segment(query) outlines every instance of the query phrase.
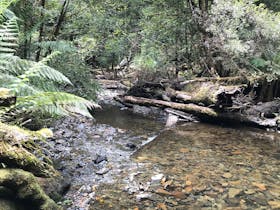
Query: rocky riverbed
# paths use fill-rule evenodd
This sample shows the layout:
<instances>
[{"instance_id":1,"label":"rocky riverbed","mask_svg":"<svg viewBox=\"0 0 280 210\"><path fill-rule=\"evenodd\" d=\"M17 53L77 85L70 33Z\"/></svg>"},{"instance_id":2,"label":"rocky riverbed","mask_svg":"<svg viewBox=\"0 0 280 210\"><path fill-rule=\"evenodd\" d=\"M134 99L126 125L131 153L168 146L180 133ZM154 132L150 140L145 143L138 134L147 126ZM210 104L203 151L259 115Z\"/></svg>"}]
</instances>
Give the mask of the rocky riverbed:
<instances>
[{"instance_id":1,"label":"rocky riverbed","mask_svg":"<svg viewBox=\"0 0 280 210\"><path fill-rule=\"evenodd\" d=\"M280 195L280 134L267 132L257 129L237 127L233 128L197 123L188 123L169 129L164 129L164 122L138 115L127 110L122 110L118 107L108 107L95 113L95 120L80 118L65 118L55 124L53 128L55 135L55 139L49 143L58 164L58 168L64 175L69 177L71 185L61 204L67 209L164 209L279 209Z\"/></svg>"}]
</instances>

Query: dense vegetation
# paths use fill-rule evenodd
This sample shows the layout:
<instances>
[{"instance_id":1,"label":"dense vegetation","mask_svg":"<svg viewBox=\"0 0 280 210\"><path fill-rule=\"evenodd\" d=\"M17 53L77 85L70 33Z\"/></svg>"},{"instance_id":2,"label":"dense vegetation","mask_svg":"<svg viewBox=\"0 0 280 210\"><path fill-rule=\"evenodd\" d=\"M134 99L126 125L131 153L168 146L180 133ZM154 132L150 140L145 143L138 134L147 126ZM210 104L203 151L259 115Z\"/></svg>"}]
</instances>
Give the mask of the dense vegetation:
<instances>
[{"instance_id":1,"label":"dense vegetation","mask_svg":"<svg viewBox=\"0 0 280 210\"><path fill-rule=\"evenodd\" d=\"M0 131L5 134L15 127L7 127L6 123L21 125L37 124L43 120L65 115L79 114L91 117L89 110L99 106L95 103L99 89L94 76L102 72L103 76L108 74L115 79L119 77L129 77L130 84L136 81L154 82L158 84L162 81L182 81L195 78L235 78L239 76L249 79L251 90L256 91L259 101L265 101L265 94L270 95L269 99L279 96L280 56L280 0L189 0L185 1L175 0L0 0ZM211 106L215 103L219 110L222 106L216 100L220 95L220 84L215 83L211 88L215 90L214 97L205 90L203 96L193 94L191 99L195 101L192 105L176 106L180 111L196 109L195 113L208 112L216 118L219 114ZM164 87L163 101L158 102L157 106L171 107L175 104L165 105L171 101L169 94L189 103L190 97L172 89L172 93L166 94L168 88ZM29 152L27 147L18 147L16 142L6 144L0 138L0 143L19 149L21 153L30 155L40 164L39 160ZM232 97L245 86L240 86L224 88L228 96ZM42 199L49 205L56 205L42 192ZM8 175L21 173L17 171L4 171L4 182ZM14 161L24 169L26 165L22 166L22 159ZM140 101L140 103L154 105L153 101ZM230 98L232 109L237 108ZM272 117L279 117L278 109ZM33 175L26 175L28 180L33 179ZM262 85L254 90L259 83L271 85ZM32 133L28 141L33 138L36 133ZM200 90L198 86L192 90ZM37 185L33 187L41 191ZM245 101L239 100L239 105ZM227 84L227 79L222 81ZM20 130L23 134L26 130Z\"/></svg>"}]
</instances>

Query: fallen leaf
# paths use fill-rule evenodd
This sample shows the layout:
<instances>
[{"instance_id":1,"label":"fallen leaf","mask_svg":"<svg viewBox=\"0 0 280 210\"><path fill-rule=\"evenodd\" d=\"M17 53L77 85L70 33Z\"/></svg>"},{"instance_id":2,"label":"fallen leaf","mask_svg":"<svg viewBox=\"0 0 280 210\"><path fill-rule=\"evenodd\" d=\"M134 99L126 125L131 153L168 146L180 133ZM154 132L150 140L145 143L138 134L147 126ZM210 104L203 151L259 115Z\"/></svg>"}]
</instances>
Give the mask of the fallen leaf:
<instances>
[{"instance_id":1,"label":"fallen leaf","mask_svg":"<svg viewBox=\"0 0 280 210\"><path fill-rule=\"evenodd\" d=\"M266 190L266 186L264 184L260 183L258 183L255 182L251 184L259 189L259 190L264 191Z\"/></svg>"},{"instance_id":2,"label":"fallen leaf","mask_svg":"<svg viewBox=\"0 0 280 210\"><path fill-rule=\"evenodd\" d=\"M167 210L167 208L165 204L163 203L159 203L157 206L158 209L163 210Z\"/></svg>"},{"instance_id":3,"label":"fallen leaf","mask_svg":"<svg viewBox=\"0 0 280 210\"><path fill-rule=\"evenodd\" d=\"M168 195L172 195L173 194L163 189L157 189L155 192L158 194Z\"/></svg>"}]
</instances>

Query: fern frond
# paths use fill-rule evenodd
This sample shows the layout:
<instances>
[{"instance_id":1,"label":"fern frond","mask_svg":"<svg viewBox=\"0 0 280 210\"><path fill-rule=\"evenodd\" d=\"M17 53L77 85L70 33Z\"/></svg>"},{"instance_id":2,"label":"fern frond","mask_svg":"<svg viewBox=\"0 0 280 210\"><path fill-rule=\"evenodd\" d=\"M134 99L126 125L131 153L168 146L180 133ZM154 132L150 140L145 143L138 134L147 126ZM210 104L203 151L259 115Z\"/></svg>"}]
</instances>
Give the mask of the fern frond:
<instances>
[{"instance_id":1,"label":"fern frond","mask_svg":"<svg viewBox=\"0 0 280 210\"><path fill-rule=\"evenodd\" d=\"M20 58L16 56L4 54L5 55L0 55L0 71L12 74L17 76L22 79L29 79L32 77L36 77L39 79L46 79L51 80L55 82L68 84L72 85L71 81L68 78L58 71L44 64L45 60L44 60L40 62L36 62L23 59Z\"/></svg>"},{"instance_id":2,"label":"fern frond","mask_svg":"<svg viewBox=\"0 0 280 210\"><path fill-rule=\"evenodd\" d=\"M95 103L85 99L68 93L60 92L42 92L37 94L22 97L18 97L17 102L15 109L20 109L25 108L25 110L36 111L40 110L48 113L53 115L59 113L59 115L63 115L80 114L91 117L87 109L91 109L101 107Z\"/></svg>"},{"instance_id":3,"label":"fern frond","mask_svg":"<svg viewBox=\"0 0 280 210\"><path fill-rule=\"evenodd\" d=\"M72 42L66 41L45 41L38 43L38 42L34 44L36 47L39 47L44 50L58 51L63 52L71 52L75 51L75 47L70 43Z\"/></svg>"},{"instance_id":4,"label":"fern frond","mask_svg":"<svg viewBox=\"0 0 280 210\"><path fill-rule=\"evenodd\" d=\"M10 5L11 4L17 0L1 0L0 3L0 16Z\"/></svg>"},{"instance_id":5,"label":"fern frond","mask_svg":"<svg viewBox=\"0 0 280 210\"><path fill-rule=\"evenodd\" d=\"M14 54L16 51L17 46L18 48L18 28L17 19L15 15L10 11L6 10L4 14L3 15L5 18L4 22L0 25L0 53L5 54Z\"/></svg>"}]
</instances>

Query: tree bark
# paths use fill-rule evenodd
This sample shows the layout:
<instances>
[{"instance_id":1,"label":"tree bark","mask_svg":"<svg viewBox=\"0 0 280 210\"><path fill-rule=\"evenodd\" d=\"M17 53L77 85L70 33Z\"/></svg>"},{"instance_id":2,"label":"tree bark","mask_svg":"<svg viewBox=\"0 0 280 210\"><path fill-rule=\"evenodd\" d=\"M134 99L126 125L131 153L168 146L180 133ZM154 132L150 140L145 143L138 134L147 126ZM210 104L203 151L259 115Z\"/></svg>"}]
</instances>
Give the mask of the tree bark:
<instances>
[{"instance_id":1,"label":"tree bark","mask_svg":"<svg viewBox=\"0 0 280 210\"><path fill-rule=\"evenodd\" d=\"M45 0L41 0L41 11L40 18L42 22L41 23L39 31L38 43L40 44L42 42L44 30L44 14L45 4ZM36 61L38 62L40 58L41 51L41 47L39 46L36 53Z\"/></svg>"}]
</instances>

